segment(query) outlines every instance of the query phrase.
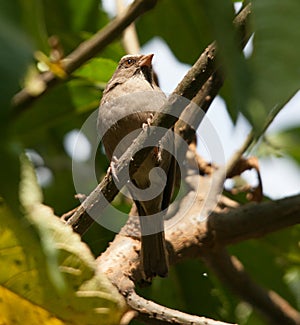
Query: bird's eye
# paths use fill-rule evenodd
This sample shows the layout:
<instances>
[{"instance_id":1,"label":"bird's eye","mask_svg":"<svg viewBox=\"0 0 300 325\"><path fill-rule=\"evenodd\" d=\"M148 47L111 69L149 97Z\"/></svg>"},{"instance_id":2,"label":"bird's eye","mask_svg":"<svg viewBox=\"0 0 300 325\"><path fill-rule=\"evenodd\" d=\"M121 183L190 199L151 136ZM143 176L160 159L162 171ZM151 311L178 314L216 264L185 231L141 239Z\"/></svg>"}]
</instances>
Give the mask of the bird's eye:
<instances>
[{"instance_id":1,"label":"bird's eye","mask_svg":"<svg viewBox=\"0 0 300 325\"><path fill-rule=\"evenodd\" d=\"M128 59L124 62L124 66L127 68L133 65L136 61L135 59Z\"/></svg>"}]
</instances>

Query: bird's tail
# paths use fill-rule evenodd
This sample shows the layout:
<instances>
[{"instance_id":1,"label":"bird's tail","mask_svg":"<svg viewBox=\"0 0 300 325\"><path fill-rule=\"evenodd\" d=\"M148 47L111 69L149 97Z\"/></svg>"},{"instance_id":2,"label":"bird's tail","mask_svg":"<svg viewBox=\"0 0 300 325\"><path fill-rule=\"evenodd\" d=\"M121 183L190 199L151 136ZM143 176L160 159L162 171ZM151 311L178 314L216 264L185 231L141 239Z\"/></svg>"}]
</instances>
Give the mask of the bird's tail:
<instances>
[{"instance_id":1,"label":"bird's tail","mask_svg":"<svg viewBox=\"0 0 300 325\"><path fill-rule=\"evenodd\" d=\"M157 275L163 277L167 276L168 272L168 256L166 248L165 236L164 231L164 221L162 215L157 214L150 216L140 216L141 235L141 260L143 268L146 278L151 278Z\"/></svg>"},{"instance_id":2,"label":"bird's tail","mask_svg":"<svg viewBox=\"0 0 300 325\"><path fill-rule=\"evenodd\" d=\"M166 247L165 240L164 232L160 232L154 234L146 235L141 237L141 259L144 271L146 278L151 278L157 275L163 277L167 276L168 272L168 259Z\"/></svg>"}]
</instances>

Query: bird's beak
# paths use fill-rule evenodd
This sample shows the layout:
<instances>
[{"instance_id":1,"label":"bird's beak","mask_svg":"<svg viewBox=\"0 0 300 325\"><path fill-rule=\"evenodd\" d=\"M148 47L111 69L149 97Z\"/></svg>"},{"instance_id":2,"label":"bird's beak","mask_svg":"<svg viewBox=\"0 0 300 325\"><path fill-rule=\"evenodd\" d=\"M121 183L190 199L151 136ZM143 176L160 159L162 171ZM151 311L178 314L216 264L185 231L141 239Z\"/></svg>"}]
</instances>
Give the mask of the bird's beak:
<instances>
[{"instance_id":1,"label":"bird's beak","mask_svg":"<svg viewBox=\"0 0 300 325\"><path fill-rule=\"evenodd\" d=\"M151 67L152 61L152 57L153 59L154 54L147 54L149 55L144 55L139 62L139 66L142 67L146 66L147 67Z\"/></svg>"}]
</instances>

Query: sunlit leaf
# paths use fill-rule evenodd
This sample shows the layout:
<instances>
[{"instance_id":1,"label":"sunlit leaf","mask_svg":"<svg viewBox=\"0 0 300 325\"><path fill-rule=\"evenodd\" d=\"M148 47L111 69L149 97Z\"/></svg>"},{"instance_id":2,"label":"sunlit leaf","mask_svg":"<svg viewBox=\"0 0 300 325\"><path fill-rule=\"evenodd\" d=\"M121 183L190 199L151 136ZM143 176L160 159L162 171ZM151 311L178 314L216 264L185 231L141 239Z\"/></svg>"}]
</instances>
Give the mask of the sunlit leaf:
<instances>
[{"instance_id":1,"label":"sunlit leaf","mask_svg":"<svg viewBox=\"0 0 300 325\"><path fill-rule=\"evenodd\" d=\"M102 58L96 58L91 60L80 68L75 71L74 74L75 76L83 78L90 81L90 82L97 83L103 86L108 82L115 70L117 66L117 62L114 61L110 59Z\"/></svg>"},{"instance_id":2,"label":"sunlit leaf","mask_svg":"<svg viewBox=\"0 0 300 325\"><path fill-rule=\"evenodd\" d=\"M10 209L2 202L0 209L0 258L2 266L0 270L0 303L1 313L0 320L7 323L24 324L24 319L16 316L10 311L18 308L19 303L21 315L26 307L33 325L39 321L46 324L53 318L53 324L117 324L124 311L125 306L122 298L117 291L103 275L95 272L95 261L86 244L82 243L79 236L73 232L71 228L63 224L53 213L51 209L40 202L41 193L36 183L34 172L28 161L23 157L22 164L21 201L24 209L25 217L22 221L15 217Z\"/></svg>"},{"instance_id":3,"label":"sunlit leaf","mask_svg":"<svg viewBox=\"0 0 300 325\"><path fill-rule=\"evenodd\" d=\"M287 272L284 278L286 283L290 287L292 292L293 292L296 297L297 303L298 308L300 308L300 267L296 268L297 267L293 267Z\"/></svg>"}]
</instances>

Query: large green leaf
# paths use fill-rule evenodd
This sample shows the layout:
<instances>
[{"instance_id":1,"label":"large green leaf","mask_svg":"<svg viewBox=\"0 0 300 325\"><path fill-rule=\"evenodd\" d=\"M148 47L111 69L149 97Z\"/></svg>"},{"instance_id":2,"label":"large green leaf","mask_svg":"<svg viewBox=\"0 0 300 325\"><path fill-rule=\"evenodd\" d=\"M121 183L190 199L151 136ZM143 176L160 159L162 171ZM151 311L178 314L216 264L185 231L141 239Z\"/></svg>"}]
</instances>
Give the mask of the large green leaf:
<instances>
[{"instance_id":1,"label":"large green leaf","mask_svg":"<svg viewBox=\"0 0 300 325\"><path fill-rule=\"evenodd\" d=\"M226 75L226 87L223 91L226 97L229 112L235 121L238 113L246 103L246 99L251 78L248 67L242 54L240 48L239 41L232 23L234 16L234 12L233 5L231 0L221 1L216 0L210 1L186 1L180 0L176 1L166 0L160 2L154 10L140 19L137 23L138 33L142 43L155 36L161 37L166 41L173 52L179 60L193 64L206 47L213 41L217 39L219 50L219 57Z\"/></svg>"},{"instance_id":2,"label":"large green leaf","mask_svg":"<svg viewBox=\"0 0 300 325\"><path fill-rule=\"evenodd\" d=\"M43 0L18 0L18 7L20 14L19 22L28 35L35 44L35 47L44 52L48 53L49 49L48 38L49 37L45 20L45 14L43 4Z\"/></svg>"},{"instance_id":3,"label":"large green leaf","mask_svg":"<svg viewBox=\"0 0 300 325\"><path fill-rule=\"evenodd\" d=\"M203 7L203 11L207 13L208 18L210 22L213 33L213 39L217 40L218 52L218 59L222 65L223 71L226 77L226 84L223 91L225 95L228 111L235 122L239 111L245 108L250 83L251 79L251 75L241 49L239 35L234 27L233 22L235 15L233 5L231 0L220 1L216 0L205 0L200 2Z\"/></svg>"},{"instance_id":4,"label":"large green leaf","mask_svg":"<svg viewBox=\"0 0 300 325\"><path fill-rule=\"evenodd\" d=\"M249 63L251 69L253 74L253 85L251 93L251 98L248 108L244 113L256 130L261 130L268 115L272 116L276 114L278 109L299 89L300 81L299 59L300 55L300 22L299 18L300 14L300 2L297 0L288 0L281 2L274 0L253 0L253 29L255 33L254 40L254 51Z\"/></svg>"},{"instance_id":5,"label":"large green leaf","mask_svg":"<svg viewBox=\"0 0 300 325\"><path fill-rule=\"evenodd\" d=\"M280 294L285 299L295 306L296 302L295 296L291 291L284 279L286 273L298 263L299 268L299 258L297 263L292 257L298 249L299 227L296 229L287 229L270 235L259 240L253 240L236 245L231 250L243 263L247 271L257 283ZM265 270L273 270L269 272Z\"/></svg>"},{"instance_id":6,"label":"large green leaf","mask_svg":"<svg viewBox=\"0 0 300 325\"><path fill-rule=\"evenodd\" d=\"M117 324L125 309L124 300L104 275L95 272L95 261L87 246L81 242L80 237L73 232L71 228L63 224L53 213L51 209L41 203L42 195L36 183L34 172L28 161L23 157L22 162L22 180L20 188L20 200L23 206L25 218L21 219L17 218L7 206L2 202L0 209L0 257L1 261L0 280L0 308L1 312L0 322L10 324L23 324L25 311L27 310L26 322L32 324L47 323L51 318L55 324ZM21 312L16 314L11 312L16 309Z\"/></svg>"},{"instance_id":7,"label":"large green leaf","mask_svg":"<svg viewBox=\"0 0 300 325\"><path fill-rule=\"evenodd\" d=\"M140 18L137 22L137 29L140 41L144 43L153 37L156 36L162 37L167 43L177 58L181 61L193 64L203 50L213 39L210 23L201 3L201 1L195 0L191 0L187 1L183 0L166 0L162 1L159 1L155 9Z\"/></svg>"},{"instance_id":8,"label":"large green leaf","mask_svg":"<svg viewBox=\"0 0 300 325\"><path fill-rule=\"evenodd\" d=\"M78 69L74 72L74 76L80 77L100 86L104 87L107 82L108 82L115 70L117 66L117 62L113 61L112 59L100 58L94 58L80 68Z\"/></svg>"},{"instance_id":9,"label":"large green leaf","mask_svg":"<svg viewBox=\"0 0 300 325\"><path fill-rule=\"evenodd\" d=\"M87 110L96 109L100 98L100 91L95 88L91 83L83 80L73 80L65 84L61 84L53 89L36 101L34 103L28 110L21 114L15 122L15 133L23 137L24 141L29 137L35 138L37 134L43 133L46 134L49 129L67 122L73 124L69 122L79 114Z\"/></svg>"},{"instance_id":10,"label":"large green leaf","mask_svg":"<svg viewBox=\"0 0 300 325\"><path fill-rule=\"evenodd\" d=\"M0 88L0 144L0 155L2 158L0 162L0 195L4 197L17 214L18 207L17 200L17 194L19 179L19 155L22 148L19 142L12 136L10 127L11 99L13 95L19 88L19 83L24 74L28 64L30 62L32 49L30 45L30 41L25 35L18 22L18 16L19 12L15 1L0 1L0 73L1 77Z\"/></svg>"},{"instance_id":11,"label":"large green leaf","mask_svg":"<svg viewBox=\"0 0 300 325\"><path fill-rule=\"evenodd\" d=\"M10 14L11 10L16 9L12 4L7 9L5 5L6 1L0 1L0 44L1 48L0 55L0 72L1 78L0 89L1 93L0 104L1 105L0 116L1 132L3 127L7 127L7 120L5 116L9 111L11 98L15 92L19 89L19 83L21 78L24 74L31 57L32 49L30 45L30 41L16 22L14 24L14 16Z\"/></svg>"},{"instance_id":12,"label":"large green leaf","mask_svg":"<svg viewBox=\"0 0 300 325\"><path fill-rule=\"evenodd\" d=\"M33 103L30 108L19 116L15 123L15 132L23 138L27 139L32 136L36 141L36 134L45 133L51 128L64 123L70 127L70 125L76 126L71 121L79 115L93 111L99 106L101 95L101 91L105 86L116 68L116 64L113 60L102 58L95 58L90 61L73 73L74 78L51 89L44 95ZM25 143L30 145L30 140ZM81 118L81 124L85 120ZM77 123L77 127L82 126Z\"/></svg>"}]
</instances>

